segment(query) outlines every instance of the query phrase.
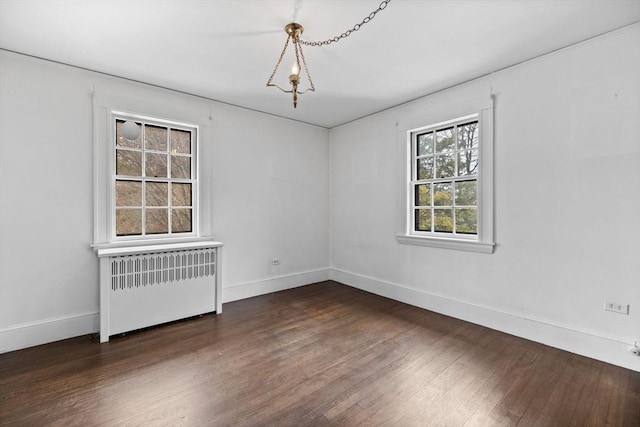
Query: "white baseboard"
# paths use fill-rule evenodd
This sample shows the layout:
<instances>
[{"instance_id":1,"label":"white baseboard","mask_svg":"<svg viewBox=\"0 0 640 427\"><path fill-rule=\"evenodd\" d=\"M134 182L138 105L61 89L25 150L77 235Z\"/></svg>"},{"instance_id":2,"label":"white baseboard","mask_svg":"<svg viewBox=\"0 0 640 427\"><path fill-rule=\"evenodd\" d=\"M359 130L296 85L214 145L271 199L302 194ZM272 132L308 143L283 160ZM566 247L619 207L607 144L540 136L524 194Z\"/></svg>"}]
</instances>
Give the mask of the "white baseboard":
<instances>
[{"instance_id":1,"label":"white baseboard","mask_svg":"<svg viewBox=\"0 0 640 427\"><path fill-rule=\"evenodd\" d=\"M225 303L283 290L289 289L314 283L325 281L329 279L329 269L321 269L304 272L296 273L274 277L269 279L239 284L228 287L223 287L222 291L223 303Z\"/></svg>"},{"instance_id":2,"label":"white baseboard","mask_svg":"<svg viewBox=\"0 0 640 427\"><path fill-rule=\"evenodd\" d=\"M530 318L433 294L420 290L337 269L321 269L280 276L269 279L235 285L223 289L223 302L229 302L315 283L331 279L344 284L395 300L477 324L574 353L640 372L640 358L632 354L629 350L633 343L633 338L606 336L590 331L580 330L570 326L539 319ZM94 312L48 319L14 326L0 330L0 353L12 351L74 337L99 332L99 313Z\"/></svg>"},{"instance_id":3,"label":"white baseboard","mask_svg":"<svg viewBox=\"0 0 640 427\"><path fill-rule=\"evenodd\" d=\"M17 350L83 335L99 332L99 312L81 314L47 319L8 327L0 330L0 353ZM310 271L280 276L268 279L231 286L222 289L223 302L228 302L292 288L328 280L329 276L329 268Z\"/></svg>"},{"instance_id":4,"label":"white baseboard","mask_svg":"<svg viewBox=\"0 0 640 427\"><path fill-rule=\"evenodd\" d=\"M21 324L0 330L0 353L12 351L83 335L95 333L99 330L99 312L94 312L54 318L46 319L39 321Z\"/></svg>"},{"instance_id":5,"label":"white baseboard","mask_svg":"<svg viewBox=\"0 0 640 427\"><path fill-rule=\"evenodd\" d=\"M633 355L629 350L635 340L629 338L608 336L545 320L526 317L433 294L420 290L337 269L331 269L329 277L332 280L385 297L483 326L574 353L640 372L640 357Z\"/></svg>"}]
</instances>

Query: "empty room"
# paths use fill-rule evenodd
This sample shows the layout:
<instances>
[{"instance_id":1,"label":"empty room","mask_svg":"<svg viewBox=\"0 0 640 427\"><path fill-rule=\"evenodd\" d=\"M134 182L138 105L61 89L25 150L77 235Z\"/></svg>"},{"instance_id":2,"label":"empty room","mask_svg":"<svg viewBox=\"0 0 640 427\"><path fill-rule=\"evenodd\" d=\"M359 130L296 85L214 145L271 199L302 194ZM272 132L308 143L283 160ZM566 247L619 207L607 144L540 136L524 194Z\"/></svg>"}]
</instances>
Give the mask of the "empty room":
<instances>
[{"instance_id":1,"label":"empty room","mask_svg":"<svg viewBox=\"0 0 640 427\"><path fill-rule=\"evenodd\" d=\"M640 426L640 0L0 0L0 426Z\"/></svg>"}]
</instances>

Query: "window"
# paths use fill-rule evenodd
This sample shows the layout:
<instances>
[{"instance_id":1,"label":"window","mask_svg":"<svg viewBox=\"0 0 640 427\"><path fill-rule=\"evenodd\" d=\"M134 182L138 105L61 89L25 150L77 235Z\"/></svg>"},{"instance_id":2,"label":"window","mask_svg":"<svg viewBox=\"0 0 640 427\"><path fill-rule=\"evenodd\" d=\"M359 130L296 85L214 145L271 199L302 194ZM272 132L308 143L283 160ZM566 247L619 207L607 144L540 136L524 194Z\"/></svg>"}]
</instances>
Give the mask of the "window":
<instances>
[{"instance_id":1,"label":"window","mask_svg":"<svg viewBox=\"0 0 640 427\"><path fill-rule=\"evenodd\" d=\"M188 236L195 234L196 194L196 155L197 127L138 116L132 116L117 113L113 114L114 137L113 146L112 240L132 240L145 238L176 237ZM138 129L136 139L128 139L122 129L126 122L134 122Z\"/></svg>"},{"instance_id":2,"label":"window","mask_svg":"<svg viewBox=\"0 0 640 427\"><path fill-rule=\"evenodd\" d=\"M92 95L93 113L93 238L91 246L95 249L155 245L180 245L213 240L213 211L212 186L215 170L211 168L200 168L200 164L214 164L212 114L211 108L182 101L183 96L169 93L164 96L134 96L119 94L110 87L96 87Z\"/></svg>"},{"instance_id":3,"label":"window","mask_svg":"<svg viewBox=\"0 0 640 427\"><path fill-rule=\"evenodd\" d=\"M395 237L400 243L489 253L493 252L493 105L488 108L480 108L477 112L423 127L407 130L406 146L407 154L406 180L405 231Z\"/></svg>"},{"instance_id":4,"label":"window","mask_svg":"<svg viewBox=\"0 0 640 427\"><path fill-rule=\"evenodd\" d=\"M477 197L479 132L477 116L439 127L431 128L412 133L411 189L412 199L412 234L465 238L478 235Z\"/></svg>"}]
</instances>

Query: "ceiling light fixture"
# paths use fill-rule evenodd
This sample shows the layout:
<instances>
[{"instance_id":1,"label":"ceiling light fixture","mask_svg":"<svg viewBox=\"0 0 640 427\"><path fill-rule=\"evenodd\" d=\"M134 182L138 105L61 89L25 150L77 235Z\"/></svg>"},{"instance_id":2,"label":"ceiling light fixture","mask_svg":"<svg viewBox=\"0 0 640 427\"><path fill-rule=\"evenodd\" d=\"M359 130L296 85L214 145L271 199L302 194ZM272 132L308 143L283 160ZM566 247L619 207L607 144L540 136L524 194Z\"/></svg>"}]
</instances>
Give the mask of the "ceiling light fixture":
<instances>
[{"instance_id":1,"label":"ceiling light fixture","mask_svg":"<svg viewBox=\"0 0 640 427\"><path fill-rule=\"evenodd\" d=\"M302 94L310 90L315 91L314 85L310 75L308 69L301 46L300 37L304 29L300 24L294 23L290 23L284 27L288 35L277 63L267 83L267 86L274 86L284 92L293 94L293 104L295 109L297 106L297 95ZM287 90L272 82L273 79L285 55L290 41L293 41L295 60L292 66L291 73L289 76L289 82L292 86L291 90ZM298 87L300 80L300 72L303 67L310 86L303 91L299 91Z\"/></svg>"},{"instance_id":2,"label":"ceiling light fixture","mask_svg":"<svg viewBox=\"0 0 640 427\"><path fill-rule=\"evenodd\" d=\"M326 40L316 42L312 42L301 40L300 37L304 30L303 26L297 23L290 23L285 26L285 31L288 35L282 51L270 77L267 82L267 86L272 86L277 88L286 93L291 93L293 97L293 106L297 109L297 95L306 93L308 91L316 91L302 50L302 45L307 46L322 46L337 42L357 31L365 24L373 19L377 13L385 9L391 0L385 0L380 3L378 8L363 19L361 23L357 24L351 29L344 32L340 35ZM289 55L293 57L293 63L290 74L288 79L291 89L287 90L272 82L282 62L290 42L293 44L293 52ZM310 86L303 90L300 89L301 74L302 69Z\"/></svg>"}]
</instances>

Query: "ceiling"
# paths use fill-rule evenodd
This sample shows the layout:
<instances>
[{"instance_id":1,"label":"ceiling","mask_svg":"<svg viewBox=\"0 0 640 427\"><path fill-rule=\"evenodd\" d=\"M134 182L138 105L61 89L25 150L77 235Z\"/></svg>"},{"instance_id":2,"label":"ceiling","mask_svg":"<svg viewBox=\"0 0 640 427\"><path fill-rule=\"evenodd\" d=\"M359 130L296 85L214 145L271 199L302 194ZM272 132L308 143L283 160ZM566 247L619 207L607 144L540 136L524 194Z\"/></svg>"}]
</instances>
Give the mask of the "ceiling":
<instances>
[{"instance_id":1,"label":"ceiling","mask_svg":"<svg viewBox=\"0 0 640 427\"><path fill-rule=\"evenodd\" d=\"M590 38L640 21L640 0L392 0L385 9L349 37L328 46L303 48L316 90L300 96L297 109L293 108L290 95L265 86L286 40L284 25L295 20L305 27L302 39L314 41L332 38L351 28L380 5L377 0L44 0L0 0L0 48L138 81L329 128L487 74ZM290 64L284 60L280 85L286 86Z\"/></svg>"}]
</instances>

